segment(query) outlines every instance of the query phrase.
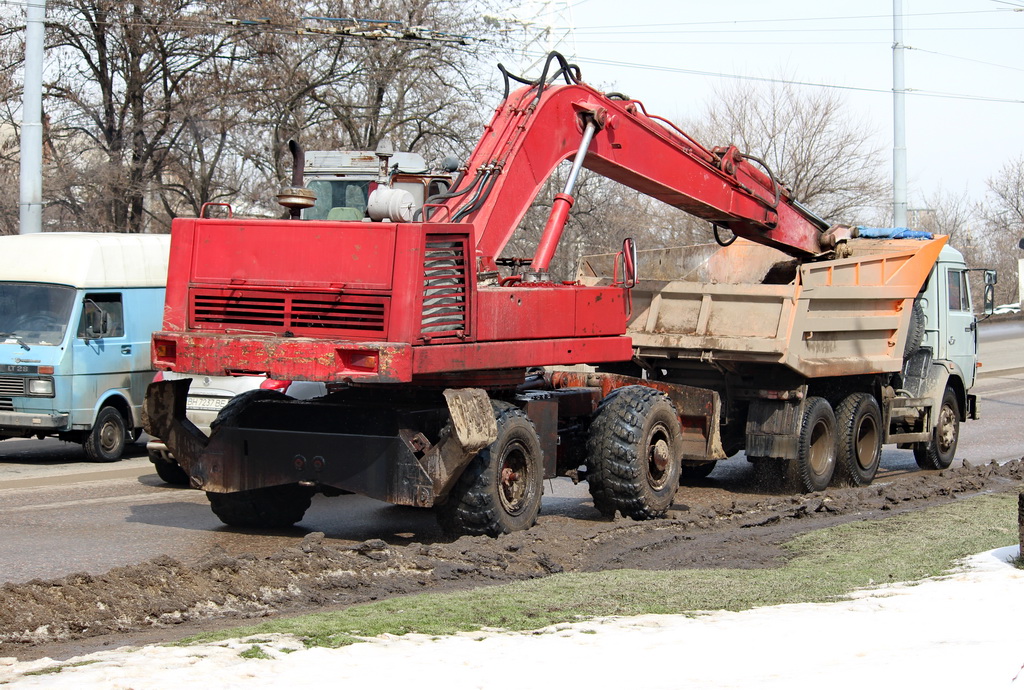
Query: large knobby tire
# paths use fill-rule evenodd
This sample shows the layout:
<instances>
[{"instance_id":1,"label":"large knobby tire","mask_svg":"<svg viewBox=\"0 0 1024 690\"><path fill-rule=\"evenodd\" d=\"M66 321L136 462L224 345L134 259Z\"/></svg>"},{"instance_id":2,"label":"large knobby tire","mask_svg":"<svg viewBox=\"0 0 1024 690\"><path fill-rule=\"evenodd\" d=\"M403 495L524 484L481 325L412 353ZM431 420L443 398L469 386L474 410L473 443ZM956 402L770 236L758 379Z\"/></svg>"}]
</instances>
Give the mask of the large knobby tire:
<instances>
[{"instance_id":1,"label":"large knobby tire","mask_svg":"<svg viewBox=\"0 0 1024 690\"><path fill-rule=\"evenodd\" d=\"M926 317L922 306L919 300L915 300L913 304L907 338L905 342L904 351L904 361L914 354L921 346L925 332L926 326Z\"/></svg>"},{"instance_id":2,"label":"large knobby tire","mask_svg":"<svg viewBox=\"0 0 1024 690\"><path fill-rule=\"evenodd\" d=\"M824 491L829 485L836 469L836 421L834 413L828 401L820 397L811 397L806 400L799 436L798 449L798 458L788 461L788 482L790 490L808 492Z\"/></svg>"},{"instance_id":3,"label":"large knobby tire","mask_svg":"<svg viewBox=\"0 0 1024 690\"><path fill-rule=\"evenodd\" d=\"M853 393L844 398L835 411L837 430L836 478L838 483L851 486L866 486L872 482L878 469L881 457L882 439L883 434L881 412L876 399L868 393Z\"/></svg>"},{"instance_id":4,"label":"large knobby tire","mask_svg":"<svg viewBox=\"0 0 1024 690\"><path fill-rule=\"evenodd\" d=\"M225 493L206 492L212 509L221 522L234 527L277 528L289 527L300 521L311 504L312 489L296 484L289 484L239 492Z\"/></svg>"},{"instance_id":5,"label":"large knobby tire","mask_svg":"<svg viewBox=\"0 0 1024 690\"><path fill-rule=\"evenodd\" d=\"M292 398L279 391L268 389L255 389L238 394L234 397L218 412L217 416L211 424L211 435L222 425L233 426L246 407L255 402L272 400L277 401L292 400Z\"/></svg>"},{"instance_id":6,"label":"large knobby tire","mask_svg":"<svg viewBox=\"0 0 1024 690\"><path fill-rule=\"evenodd\" d=\"M93 427L86 437L83 446L87 458L94 462L113 462L121 459L125 448L127 437L127 426L124 419L119 411L113 407L105 406L99 411Z\"/></svg>"},{"instance_id":7,"label":"large knobby tire","mask_svg":"<svg viewBox=\"0 0 1024 690\"><path fill-rule=\"evenodd\" d=\"M150 460L154 465L157 474L165 483L173 485L186 486L190 486L190 480L188 475L184 470L176 461L166 459L160 454L151 452L149 455Z\"/></svg>"},{"instance_id":8,"label":"large knobby tire","mask_svg":"<svg viewBox=\"0 0 1024 690\"><path fill-rule=\"evenodd\" d=\"M960 417L959 412L959 406L955 392L950 388L946 388L938 414L936 424L929 442L915 444L914 449L915 460L921 468L939 470L949 468L954 458L958 442Z\"/></svg>"},{"instance_id":9,"label":"large knobby tire","mask_svg":"<svg viewBox=\"0 0 1024 690\"><path fill-rule=\"evenodd\" d=\"M680 481L682 447L680 422L674 405L664 393L642 386L627 386L613 391L603 400L591 425L588 440L588 483L595 507L604 515L614 515L615 511L638 521L663 516L671 506Z\"/></svg>"},{"instance_id":10,"label":"large knobby tire","mask_svg":"<svg viewBox=\"0 0 1024 690\"><path fill-rule=\"evenodd\" d=\"M492 402L497 424L497 437L493 443L478 453L465 469L448 495L447 500L436 508L437 519L444 532L450 536L473 535L495 536L528 529L535 524L540 509L543 490L543 466L540 440L534 425L520 409L508 403Z\"/></svg>"}]
</instances>

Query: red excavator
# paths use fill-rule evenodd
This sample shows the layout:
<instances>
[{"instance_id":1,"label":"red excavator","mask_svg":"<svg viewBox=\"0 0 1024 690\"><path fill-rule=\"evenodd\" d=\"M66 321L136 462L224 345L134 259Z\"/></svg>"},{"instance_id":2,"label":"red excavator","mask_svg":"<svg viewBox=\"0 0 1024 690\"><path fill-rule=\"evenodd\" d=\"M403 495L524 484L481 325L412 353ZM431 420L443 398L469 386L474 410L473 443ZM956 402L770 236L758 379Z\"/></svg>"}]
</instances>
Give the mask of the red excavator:
<instances>
[{"instance_id":1,"label":"red excavator","mask_svg":"<svg viewBox=\"0 0 1024 690\"><path fill-rule=\"evenodd\" d=\"M730 147L708 149L634 99L600 92L582 82L578 68L552 53L539 79L528 81L505 73L506 95L453 186L417 208L406 192L390 186L386 154L362 220L302 220L302 209L314 203L308 190L288 189L278 199L292 210L290 219L195 218L174 220L164 326L153 338L154 367L208 375L256 375L327 383L328 396L314 400L291 400L277 391L258 390L238 396L221 411L208 438L185 418L189 380L153 383L146 400L147 429L167 442L195 488L206 490L215 514L228 525L274 527L301 521L313 495L357 493L393 503L434 509L450 534L498 534L531 527L537 518L545 478L562 475L588 479L597 509L641 519L663 515L670 506L686 461L712 462L743 446L743 420L721 410L726 385L690 385L682 378L667 380L642 360L627 329L639 254L630 239L625 242L607 279L590 282L553 280L548 270L573 203L572 191L583 167L708 221L714 228L768 247L791 265L832 261L850 236L849 228L832 228L796 202L763 162ZM568 158L573 164L531 260L502 254L546 180ZM939 248L921 260L928 265L888 302L911 305ZM589 364L595 373L558 379L558 366ZM895 319L888 339L904 340L910 310ZM778 362L763 371L770 380L787 364ZM808 384L789 381L797 402ZM509 94L512 79L523 84Z\"/></svg>"}]
</instances>

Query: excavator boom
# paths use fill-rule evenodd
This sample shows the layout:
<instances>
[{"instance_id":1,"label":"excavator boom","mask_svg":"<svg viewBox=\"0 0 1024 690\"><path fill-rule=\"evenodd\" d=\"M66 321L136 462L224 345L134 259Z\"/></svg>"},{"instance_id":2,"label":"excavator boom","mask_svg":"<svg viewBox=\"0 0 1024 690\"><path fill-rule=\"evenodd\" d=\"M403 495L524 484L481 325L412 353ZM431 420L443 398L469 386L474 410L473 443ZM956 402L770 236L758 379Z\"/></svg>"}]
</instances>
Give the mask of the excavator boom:
<instances>
[{"instance_id":1,"label":"excavator boom","mask_svg":"<svg viewBox=\"0 0 1024 690\"><path fill-rule=\"evenodd\" d=\"M570 77L567 84L528 84L509 95L499 107L465 166L464 181L430 217L432 221L473 223L477 230L477 252L484 269L502 252L543 185L562 161L583 155L581 166L733 232L738 236L762 243L802 258L816 257L832 248L824 235L827 225L797 204L765 166L759 167L734 147L709 150L667 121L647 114L641 102L616 95L606 95ZM548 251L565 219L550 225L540 247Z\"/></svg>"}]
</instances>

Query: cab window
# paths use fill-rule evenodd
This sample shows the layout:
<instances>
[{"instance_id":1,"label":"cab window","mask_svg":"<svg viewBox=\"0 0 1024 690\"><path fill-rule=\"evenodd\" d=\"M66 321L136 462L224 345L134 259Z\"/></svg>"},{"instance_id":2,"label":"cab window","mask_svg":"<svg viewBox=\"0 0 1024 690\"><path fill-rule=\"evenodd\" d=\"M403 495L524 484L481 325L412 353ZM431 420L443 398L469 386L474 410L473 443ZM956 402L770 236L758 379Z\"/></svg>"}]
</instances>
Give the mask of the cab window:
<instances>
[{"instance_id":1,"label":"cab window","mask_svg":"<svg viewBox=\"0 0 1024 690\"><path fill-rule=\"evenodd\" d=\"M121 293L91 293L86 295L83 301L82 316L78 328L78 337L83 338L114 337L124 337L124 324L122 298ZM104 322L99 317L106 315L104 328L99 332L95 330L95 326Z\"/></svg>"},{"instance_id":2,"label":"cab window","mask_svg":"<svg viewBox=\"0 0 1024 690\"><path fill-rule=\"evenodd\" d=\"M968 285L966 271L953 269L949 269L947 273L948 301L950 311L971 312L971 302Z\"/></svg>"}]
</instances>

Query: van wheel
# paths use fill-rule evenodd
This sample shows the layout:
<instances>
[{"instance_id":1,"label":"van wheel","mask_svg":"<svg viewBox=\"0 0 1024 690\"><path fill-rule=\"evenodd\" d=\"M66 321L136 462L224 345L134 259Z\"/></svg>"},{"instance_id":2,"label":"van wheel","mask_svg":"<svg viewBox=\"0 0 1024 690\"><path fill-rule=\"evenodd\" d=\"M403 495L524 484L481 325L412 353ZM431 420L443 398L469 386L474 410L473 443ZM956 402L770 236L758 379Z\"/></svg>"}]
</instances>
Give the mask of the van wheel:
<instances>
[{"instance_id":1,"label":"van wheel","mask_svg":"<svg viewBox=\"0 0 1024 690\"><path fill-rule=\"evenodd\" d=\"M830 404L822 397L811 397L807 399L798 440L798 457L788 463L788 484L790 489L796 491L815 492L825 490L831 482L836 466L836 419Z\"/></svg>"},{"instance_id":2,"label":"van wheel","mask_svg":"<svg viewBox=\"0 0 1024 690\"><path fill-rule=\"evenodd\" d=\"M126 424L120 413L114 407L106 406L100 410L93 427L86 437L83 446L87 458L94 462L111 462L119 460L124 452L127 436Z\"/></svg>"},{"instance_id":3,"label":"van wheel","mask_svg":"<svg viewBox=\"0 0 1024 690\"><path fill-rule=\"evenodd\" d=\"M280 528L289 527L300 521L311 504L312 490L297 484L289 484L229 493L206 492L213 512L224 524L235 527L270 528Z\"/></svg>"},{"instance_id":4,"label":"van wheel","mask_svg":"<svg viewBox=\"0 0 1024 690\"><path fill-rule=\"evenodd\" d=\"M844 398L835 412L838 431L836 477L839 483L851 486L866 486L872 482L879 466L881 455L882 430L881 413L877 402L872 395L865 393L855 393Z\"/></svg>"},{"instance_id":5,"label":"van wheel","mask_svg":"<svg viewBox=\"0 0 1024 690\"><path fill-rule=\"evenodd\" d=\"M948 468L953 461L958 442L959 428L959 406L953 389L947 388L944 394L936 425L932 432L931 440L926 443L919 443L914 445L914 455L916 461L920 468L940 470Z\"/></svg>"}]
</instances>

